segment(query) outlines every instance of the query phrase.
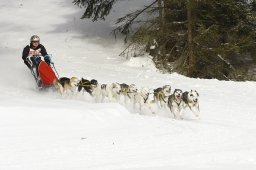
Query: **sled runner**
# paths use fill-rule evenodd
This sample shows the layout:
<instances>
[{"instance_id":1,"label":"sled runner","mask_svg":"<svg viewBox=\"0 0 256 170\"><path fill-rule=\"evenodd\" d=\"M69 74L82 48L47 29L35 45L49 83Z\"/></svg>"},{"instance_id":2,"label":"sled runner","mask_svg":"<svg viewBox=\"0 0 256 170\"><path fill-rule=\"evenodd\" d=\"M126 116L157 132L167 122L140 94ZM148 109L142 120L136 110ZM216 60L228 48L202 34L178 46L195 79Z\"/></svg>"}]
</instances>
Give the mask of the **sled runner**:
<instances>
[{"instance_id":1,"label":"sled runner","mask_svg":"<svg viewBox=\"0 0 256 170\"><path fill-rule=\"evenodd\" d=\"M42 56L35 55L29 58L28 57L28 62L31 63L32 67L31 68L31 72L36 81L38 87L41 88L45 88L50 87L53 85L53 81L57 79L58 79L56 75L57 73L56 68L55 70L54 64L51 60L50 56L48 55L44 57L44 60L41 59ZM52 70L54 69L55 71Z\"/></svg>"}]
</instances>

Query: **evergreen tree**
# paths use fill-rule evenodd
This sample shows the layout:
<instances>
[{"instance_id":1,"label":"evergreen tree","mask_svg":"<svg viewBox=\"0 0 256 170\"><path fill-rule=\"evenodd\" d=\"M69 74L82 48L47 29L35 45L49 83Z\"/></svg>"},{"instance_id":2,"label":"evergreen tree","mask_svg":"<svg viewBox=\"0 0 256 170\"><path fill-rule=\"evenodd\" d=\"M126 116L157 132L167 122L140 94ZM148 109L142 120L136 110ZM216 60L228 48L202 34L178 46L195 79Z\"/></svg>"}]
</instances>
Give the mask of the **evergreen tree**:
<instances>
[{"instance_id":1,"label":"evergreen tree","mask_svg":"<svg viewBox=\"0 0 256 170\"><path fill-rule=\"evenodd\" d=\"M117 20L117 28L113 31L115 35L119 32L126 35L126 39L136 46L141 46L152 55L157 67L170 72L177 72L192 77L227 79L231 79L242 80L247 75L249 70L256 64L256 50L255 46L256 38L256 4L255 0L156 0L139 10L130 13L122 17ZM74 0L75 5L84 6L86 10L82 18L90 18L94 21L105 18L109 13L117 0ZM147 15L146 21L141 21L139 17L143 14ZM136 25L137 30L132 29Z\"/></svg>"},{"instance_id":2,"label":"evergreen tree","mask_svg":"<svg viewBox=\"0 0 256 170\"><path fill-rule=\"evenodd\" d=\"M85 9L85 11L81 18L82 19L88 18L92 18L93 21L97 21L98 19L102 19L104 20L105 18L110 12L113 6L113 4L118 0L74 0L73 2L74 4L79 6L80 7L84 7Z\"/></svg>"},{"instance_id":3,"label":"evergreen tree","mask_svg":"<svg viewBox=\"0 0 256 170\"><path fill-rule=\"evenodd\" d=\"M196 52L197 64L193 71L194 75L208 78L231 79L240 79L239 75L241 70L246 70L247 60L246 58L252 58L255 51L255 24L255 14L253 20L250 16L251 15L250 9L252 4L245 0L206 0L197 4L194 13L196 19L194 43L194 47Z\"/></svg>"}]
</instances>

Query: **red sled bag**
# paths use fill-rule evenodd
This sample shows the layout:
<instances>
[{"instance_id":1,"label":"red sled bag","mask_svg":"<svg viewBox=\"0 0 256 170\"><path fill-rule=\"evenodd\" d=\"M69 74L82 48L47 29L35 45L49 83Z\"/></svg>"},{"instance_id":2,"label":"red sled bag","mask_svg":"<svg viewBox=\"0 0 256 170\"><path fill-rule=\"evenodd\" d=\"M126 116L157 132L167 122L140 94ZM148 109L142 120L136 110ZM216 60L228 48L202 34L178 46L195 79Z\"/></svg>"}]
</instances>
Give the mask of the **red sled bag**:
<instances>
[{"instance_id":1,"label":"red sled bag","mask_svg":"<svg viewBox=\"0 0 256 170\"><path fill-rule=\"evenodd\" d=\"M41 61L39 64L38 69L39 76L41 79L42 86L49 86L53 85L53 81L58 79L55 73L52 69L45 61Z\"/></svg>"}]
</instances>

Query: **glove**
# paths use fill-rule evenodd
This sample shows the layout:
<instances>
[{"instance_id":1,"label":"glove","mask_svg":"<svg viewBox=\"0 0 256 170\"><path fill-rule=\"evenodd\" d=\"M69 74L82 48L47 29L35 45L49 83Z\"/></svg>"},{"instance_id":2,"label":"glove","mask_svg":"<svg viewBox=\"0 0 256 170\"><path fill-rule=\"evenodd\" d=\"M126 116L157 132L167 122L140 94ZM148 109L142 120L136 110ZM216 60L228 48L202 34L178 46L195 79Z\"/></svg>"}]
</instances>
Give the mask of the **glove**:
<instances>
[{"instance_id":1,"label":"glove","mask_svg":"<svg viewBox=\"0 0 256 170\"><path fill-rule=\"evenodd\" d=\"M44 57L44 61L49 65L54 63L52 62L51 59L49 55L47 55Z\"/></svg>"}]
</instances>

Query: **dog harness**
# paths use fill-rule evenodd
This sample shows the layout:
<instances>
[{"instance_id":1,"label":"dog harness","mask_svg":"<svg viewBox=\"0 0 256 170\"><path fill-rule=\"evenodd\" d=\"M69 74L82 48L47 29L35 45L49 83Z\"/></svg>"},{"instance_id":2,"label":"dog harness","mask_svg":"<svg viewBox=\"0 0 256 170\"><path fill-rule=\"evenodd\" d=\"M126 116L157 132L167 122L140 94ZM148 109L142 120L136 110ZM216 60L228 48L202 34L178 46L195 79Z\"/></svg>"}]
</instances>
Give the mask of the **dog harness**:
<instances>
[{"instance_id":1,"label":"dog harness","mask_svg":"<svg viewBox=\"0 0 256 170\"><path fill-rule=\"evenodd\" d=\"M146 103L146 101L147 101L149 97L149 93L147 93L146 96L146 98L142 97L144 98L144 103Z\"/></svg>"},{"instance_id":2,"label":"dog harness","mask_svg":"<svg viewBox=\"0 0 256 170\"><path fill-rule=\"evenodd\" d=\"M163 92L158 92L162 100L166 103L168 102L166 101L165 100L164 98L169 96L165 96Z\"/></svg>"}]
</instances>

